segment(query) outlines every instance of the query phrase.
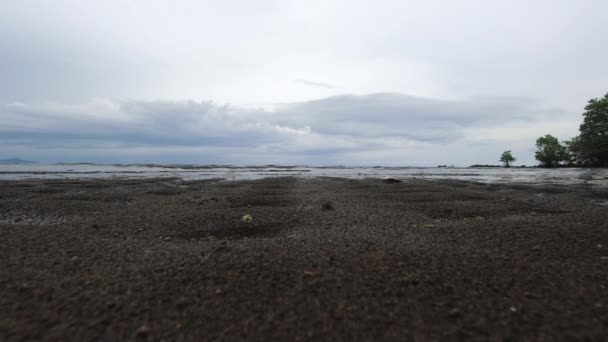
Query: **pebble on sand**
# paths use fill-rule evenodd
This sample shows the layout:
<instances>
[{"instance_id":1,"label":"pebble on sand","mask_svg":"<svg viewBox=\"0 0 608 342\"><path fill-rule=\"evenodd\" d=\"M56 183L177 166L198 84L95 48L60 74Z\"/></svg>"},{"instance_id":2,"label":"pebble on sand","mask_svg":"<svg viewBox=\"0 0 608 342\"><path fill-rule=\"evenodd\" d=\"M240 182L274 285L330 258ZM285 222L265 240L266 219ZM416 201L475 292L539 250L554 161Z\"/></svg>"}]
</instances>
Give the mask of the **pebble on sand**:
<instances>
[{"instance_id":1,"label":"pebble on sand","mask_svg":"<svg viewBox=\"0 0 608 342\"><path fill-rule=\"evenodd\" d=\"M139 336L146 336L149 334L150 330L150 328L146 325L141 325L136 331L136 335Z\"/></svg>"},{"instance_id":2,"label":"pebble on sand","mask_svg":"<svg viewBox=\"0 0 608 342\"><path fill-rule=\"evenodd\" d=\"M455 308L451 310L450 310L448 314L451 317L458 317L462 314L461 313L460 309L456 308Z\"/></svg>"}]
</instances>

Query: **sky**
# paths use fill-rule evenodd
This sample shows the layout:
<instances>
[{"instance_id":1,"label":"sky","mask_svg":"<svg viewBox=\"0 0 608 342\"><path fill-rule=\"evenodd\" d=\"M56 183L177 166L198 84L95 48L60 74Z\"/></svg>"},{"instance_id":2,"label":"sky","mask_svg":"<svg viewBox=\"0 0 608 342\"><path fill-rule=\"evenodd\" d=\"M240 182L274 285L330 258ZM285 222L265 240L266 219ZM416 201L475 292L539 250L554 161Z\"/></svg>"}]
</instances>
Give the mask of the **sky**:
<instances>
[{"instance_id":1,"label":"sky","mask_svg":"<svg viewBox=\"0 0 608 342\"><path fill-rule=\"evenodd\" d=\"M14 157L45 162L252 164L365 165L414 166L497 164L503 150L512 150L518 164L534 165L535 138L550 133L565 141L576 135L587 100L608 93L608 26L605 19L607 0L568 0L504 1L470 0L453 1L261 0L256 1L60 0L7 0L0 2L0 159Z\"/></svg>"}]
</instances>

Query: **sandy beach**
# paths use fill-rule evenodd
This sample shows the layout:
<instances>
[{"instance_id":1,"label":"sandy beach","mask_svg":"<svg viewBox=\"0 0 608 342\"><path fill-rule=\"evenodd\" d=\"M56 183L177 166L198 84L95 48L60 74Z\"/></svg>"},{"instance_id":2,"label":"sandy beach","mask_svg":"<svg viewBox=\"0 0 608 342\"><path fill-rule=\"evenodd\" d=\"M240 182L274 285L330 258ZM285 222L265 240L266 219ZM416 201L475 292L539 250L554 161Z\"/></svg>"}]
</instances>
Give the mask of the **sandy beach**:
<instances>
[{"instance_id":1,"label":"sandy beach","mask_svg":"<svg viewBox=\"0 0 608 342\"><path fill-rule=\"evenodd\" d=\"M0 340L327 340L451 340L604 340L608 332L608 188L577 185L486 184L460 181L415 179L389 185L378 179L358 180L319 178L277 178L248 181L187 181L176 179L25 180L0 182ZM251 215L251 222L242 222L245 214Z\"/></svg>"}]
</instances>

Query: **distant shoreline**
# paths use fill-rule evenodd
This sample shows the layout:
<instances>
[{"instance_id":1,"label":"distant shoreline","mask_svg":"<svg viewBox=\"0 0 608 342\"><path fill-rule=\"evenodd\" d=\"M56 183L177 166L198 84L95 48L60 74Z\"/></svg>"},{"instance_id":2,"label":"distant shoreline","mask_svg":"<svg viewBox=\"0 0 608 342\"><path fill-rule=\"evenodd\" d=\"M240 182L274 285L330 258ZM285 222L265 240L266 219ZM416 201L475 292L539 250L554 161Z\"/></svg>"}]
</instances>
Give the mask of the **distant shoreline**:
<instances>
[{"instance_id":1,"label":"distant shoreline","mask_svg":"<svg viewBox=\"0 0 608 342\"><path fill-rule=\"evenodd\" d=\"M566 165L561 165L548 167L539 165L514 165L507 167L495 164L475 164L467 166L441 165L416 166L408 165L397 166L393 165L389 166L373 165L374 166L362 165L314 165L298 164L294 165L262 164L243 165L233 164L206 164L156 163L107 163L85 162L45 162L21 160L16 162L9 159L0 160L0 164L27 164L50 165L84 165L117 166L121 167L136 166L157 167L170 168L286 168L290 168L307 167L323 169L324 168L338 169L342 168L347 169L357 168L370 169L397 169L420 168L454 168L458 169L469 168L535 168L549 169L570 168L608 168L608 166Z\"/></svg>"}]
</instances>

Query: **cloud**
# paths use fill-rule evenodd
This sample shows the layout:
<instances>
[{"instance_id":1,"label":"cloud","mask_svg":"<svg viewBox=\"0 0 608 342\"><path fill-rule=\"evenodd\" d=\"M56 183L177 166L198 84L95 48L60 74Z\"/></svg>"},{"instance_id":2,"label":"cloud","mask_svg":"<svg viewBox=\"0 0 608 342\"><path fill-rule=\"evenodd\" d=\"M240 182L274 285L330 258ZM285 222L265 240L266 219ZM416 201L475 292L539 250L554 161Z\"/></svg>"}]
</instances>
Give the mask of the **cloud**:
<instances>
[{"instance_id":1,"label":"cloud","mask_svg":"<svg viewBox=\"0 0 608 342\"><path fill-rule=\"evenodd\" d=\"M99 98L81 104L13 102L0 107L0 120L4 123L0 128L0 155L17 155L23 158L53 161L224 163L244 164L287 164L410 165L492 163L501 150L517 147L520 160L531 162L533 142L537 135L556 132L566 135L559 138L566 139L575 134L577 125L560 110L547 108L532 99L501 97L454 100L431 99L392 93L380 93L367 95L344 95L281 106L272 111L220 105L210 101L115 101Z\"/></svg>"},{"instance_id":2,"label":"cloud","mask_svg":"<svg viewBox=\"0 0 608 342\"><path fill-rule=\"evenodd\" d=\"M418 141L450 142L463 137L465 128L496 123L503 121L507 122L517 120L531 121L561 114L559 110L542 108L534 100L523 98L479 98L460 100L446 100L426 98L390 93L379 93L361 96L353 95L342 95L318 100L288 105L279 110L284 118L278 122L289 125L308 125L321 134L336 134L375 138L400 137Z\"/></svg>"},{"instance_id":3,"label":"cloud","mask_svg":"<svg viewBox=\"0 0 608 342\"><path fill-rule=\"evenodd\" d=\"M297 83L302 84L309 86L325 88L330 89L334 89L339 88L336 86L328 83L313 81L302 79L298 79L293 82Z\"/></svg>"}]
</instances>

